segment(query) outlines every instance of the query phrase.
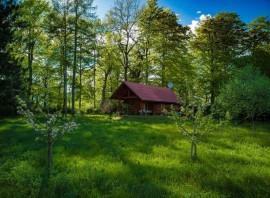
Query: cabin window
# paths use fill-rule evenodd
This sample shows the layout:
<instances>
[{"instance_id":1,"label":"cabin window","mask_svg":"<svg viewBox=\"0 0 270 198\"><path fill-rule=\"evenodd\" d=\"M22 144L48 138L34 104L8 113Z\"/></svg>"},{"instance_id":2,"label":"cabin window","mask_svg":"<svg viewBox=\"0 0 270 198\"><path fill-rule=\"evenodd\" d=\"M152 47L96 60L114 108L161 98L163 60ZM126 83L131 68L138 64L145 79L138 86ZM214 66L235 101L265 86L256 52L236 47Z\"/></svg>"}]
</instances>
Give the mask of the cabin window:
<instances>
[{"instance_id":1,"label":"cabin window","mask_svg":"<svg viewBox=\"0 0 270 198\"><path fill-rule=\"evenodd\" d=\"M159 107L161 109L165 109L165 104L160 104Z\"/></svg>"}]
</instances>

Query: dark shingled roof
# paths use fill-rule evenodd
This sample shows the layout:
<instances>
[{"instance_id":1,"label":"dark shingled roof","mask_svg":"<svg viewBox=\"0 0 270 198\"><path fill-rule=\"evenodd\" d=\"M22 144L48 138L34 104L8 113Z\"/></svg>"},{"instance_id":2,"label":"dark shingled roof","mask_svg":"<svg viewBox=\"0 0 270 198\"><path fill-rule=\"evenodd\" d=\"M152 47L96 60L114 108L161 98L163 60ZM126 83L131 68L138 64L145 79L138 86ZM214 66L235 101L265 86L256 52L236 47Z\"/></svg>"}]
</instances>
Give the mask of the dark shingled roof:
<instances>
[{"instance_id":1,"label":"dark shingled roof","mask_svg":"<svg viewBox=\"0 0 270 198\"><path fill-rule=\"evenodd\" d=\"M124 86L127 86L135 95L143 101L159 102L170 103L178 104L177 98L173 91L170 89L165 87L161 87L146 85L143 84L130 82L124 81L119 87L113 94L111 97L113 99L117 99L116 94L117 96L117 92Z\"/></svg>"}]
</instances>

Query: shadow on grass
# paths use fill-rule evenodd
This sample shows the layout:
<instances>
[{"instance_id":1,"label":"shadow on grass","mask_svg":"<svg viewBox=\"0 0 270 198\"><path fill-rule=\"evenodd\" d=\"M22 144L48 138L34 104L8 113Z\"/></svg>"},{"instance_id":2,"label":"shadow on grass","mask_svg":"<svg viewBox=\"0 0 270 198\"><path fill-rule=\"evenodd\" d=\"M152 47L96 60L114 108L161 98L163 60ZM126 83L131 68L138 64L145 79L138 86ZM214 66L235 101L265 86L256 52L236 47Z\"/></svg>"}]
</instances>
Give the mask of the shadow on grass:
<instances>
[{"instance_id":1,"label":"shadow on grass","mask_svg":"<svg viewBox=\"0 0 270 198\"><path fill-rule=\"evenodd\" d=\"M186 140L182 140L180 135L170 120L158 117L127 117L117 120L110 119L104 116L90 116L78 118L80 125L79 129L65 136L54 145L55 168L49 181L43 180L39 187L45 187L38 189L39 197L182 197L263 197L269 195L268 185L269 181L269 173L266 154L268 148L263 148L260 141L258 148L246 142L254 140L245 127L235 128L231 131L222 133L215 133L205 141L198 144L199 160L192 163L189 158L189 144ZM16 138L15 143L24 142L19 150L28 148L32 154L35 147L41 149L41 145L31 146L36 135L29 128L20 126L24 124L18 122L15 127L14 122L5 126L5 130L0 126L1 137L7 138L8 144L1 139L0 144L13 149L12 138ZM265 134L269 134L264 126L259 135L255 137L255 142ZM33 161L40 158L41 151L37 151L35 155L27 157ZM12 152L7 149L0 155L12 156ZM42 170L32 176L38 175L42 176ZM5 184L5 187L12 185L12 182ZM12 176L12 170L6 170ZM34 181L32 177L29 183ZM241 138L246 140L241 142ZM250 149L245 153L245 149ZM24 177L19 181L24 181ZM25 170L21 167L20 171ZM26 187L22 184L21 188ZM45 186L47 181L49 185ZM20 157L19 153L16 158Z\"/></svg>"},{"instance_id":2,"label":"shadow on grass","mask_svg":"<svg viewBox=\"0 0 270 198\"><path fill-rule=\"evenodd\" d=\"M1 158L5 156L12 157L16 158L22 155L26 152L39 150L44 147L42 142L39 142L35 140L38 135L31 127L28 127L26 123L21 119L17 119L13 120L7 120L3 122L4 127L0 129L0 137L1 135L0 143L1 147L0 156Z\"/></svg>"},{"instance_id":3,"label":"shadow on grass","mask_svg":"<svg viewBox=\"0 0 270 198\"><path fill-rule=\"evenodd\" d=\"M147 123L139 122L131 122L127 120L114 121L107 119L85 118L81 120L80 129L75 132L70 134L62 139L59 143L57 143L60 147L64 147L64 149L69 150L71 155L84 154L79 152L85 149L87 157L87 152L89 152L93 158L95 155L110 154L114 156L122 152L122 153L127 149L133 152L147 153L151 153L154 146L162 146L167 147L169 146L176 150L177 148L170 144L170 141L168 135L153 131L153 130ZM79 153L75 152L78 151Z\"/></svg>"},{"instance_id":4,"label":"shadow on grass","mask_svg":"<svg viewBox=\"0 0 270 198\"><path fill-rule=\"evenodd\" d=\"M163 178L155 178L155 172L157 175L163 172L165 177L167 171L166 168L151 166L147 166L136 157L133 159L132 153L139 155L150 156L154 147L173 147L170 143L168 136L160 133L155 133L151 127L146 123L139 120L133 122L128 119L125 119L116 121L108 119L86 118L82 118L81 123L80 130L70 134L59 142L57 154L66 153L66 157L70 158L78 156L91 160L96 158L108 160L113 164L119 164L127 172L123 174L120 170L113 171L113 175L108 174L106 168L95 171L103 174L92 173L95 175L91 182L94 182L92 188L96 189L98 194L104 195L108 194L116 188L116 184L121 183L121 189L116 192L130 197L167 197L170 191L161 185ZM160 180L161 182L157 183L154 179Z\"/></svg>"},{"instance_id":5,"label":"shadow on grass","mask_svg":"<svg viewBox=\"0 0 270 198\"><path fill-rule=\"evenodd\" d=\"M255 196L260 192L264 194L268 192L265 188L267 179L259 181L255 179L250 179L248 172L235 178L233 171L243 168L248 169L249 165L254 163L243 156L234 156L230 152L238 149L230 142L224 141L225 139L219 141L207 140L207 145L206 150L211 151L217 150L220 151L225 150L226 152L207 155L203 154L203 148L204 143L198 145L199 152L199 160L192 163L189 159L189 148L185 147L186 151L186 158L179 164L179 168L176 163L174 167L146 162L147 158L151 158L154 154L156 148L165 148L173 152L181 152L180 147L171 143L174 137L172 133L179 134L173 128L161 133L158 129L165 127L167 123L172 123L166 119L141 117L131 118L129 117L116 121L105 118L88 117L81 119L81 126L80 130L71 134L62 140L59 145L62 149L59 152L69 153L64 157L74 157L79 156L88 160L104 160L93 166L97 168L89 176L91 179L86 182L92 184L91 189L98 195L104 196L109 195L135 197L163 197L184 195L193 196L208 196L202 192L210 192L218 196L222 195L242 197L245 196ZM250 190L245 186L255 185L257 184L262 187L261 191L255 191ZM171 160L167 156L163 157L161 152L158 161L162 161ZM110 164L120 164L118 169L109 168ZM265 165L265 162L258 160L257 164ZM234 167L226 172L226 166L230 167ZM242 180L244 178L249 178L248 183ZM177 189L169 187L174 184ZM117 186L121 186L119 190ZM220 137L224 138L222 134Z\"/></svg>"}]
</instances>

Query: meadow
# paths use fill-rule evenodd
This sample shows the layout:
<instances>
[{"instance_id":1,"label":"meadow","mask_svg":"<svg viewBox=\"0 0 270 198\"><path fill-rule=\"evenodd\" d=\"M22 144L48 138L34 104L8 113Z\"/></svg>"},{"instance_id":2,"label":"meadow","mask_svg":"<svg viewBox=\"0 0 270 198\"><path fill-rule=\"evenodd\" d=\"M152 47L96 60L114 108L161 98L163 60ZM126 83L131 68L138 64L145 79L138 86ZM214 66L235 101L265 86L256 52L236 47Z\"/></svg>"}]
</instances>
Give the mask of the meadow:
<instances>
[{"instance_id":1,"label":"meadow","mask_svg":"<svg viewBox=\"0 0 270 198\"><path fill-rule=\"evenodd\" d=\"M38 135L32 128L28 126L22 118L5 118L0 120L0 197L148 197L270 197L270 123L256 123L254 131L251 123L236 125L225 126L213 132L203 141L198 144L198 160L194 162L189 159L190 143L181 136L173 122L166 117L149 116L145 117L113 117L96 115L78 117L77 122L81 125L75 131L65 136L54 144L54 166L50 178L46 177L45 171L46 163L46 143L35 140Z\"/></svg>"}]
</instances>

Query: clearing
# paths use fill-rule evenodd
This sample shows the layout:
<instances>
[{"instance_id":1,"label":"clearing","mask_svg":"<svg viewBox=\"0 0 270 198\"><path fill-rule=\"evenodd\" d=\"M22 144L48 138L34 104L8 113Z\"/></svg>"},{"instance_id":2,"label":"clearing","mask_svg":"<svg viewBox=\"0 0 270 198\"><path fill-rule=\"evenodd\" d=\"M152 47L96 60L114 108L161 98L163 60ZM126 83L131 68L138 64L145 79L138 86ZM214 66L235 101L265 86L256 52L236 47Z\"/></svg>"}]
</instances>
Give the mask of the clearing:
<instances>
[{"instance_id":1,"label":"clearing","mask_svg":"<svg viewBox=\"0 0 270 198\"><path fill-rule=\"evenodd\" d=\"M198 144L198 161L192 162L189 157L190 143L181 136L173 122L166 117L157 117L153 116L139 117L110 118L106 116L85 116L76 119L80 125L79 129L67 135L54 145L54 169L49 180L44 177L44 169L46 162L46 143L36 141L37 133L32 128L28 127L21 118L9 118L0 120L0 197L148 197L270 197L270 192L270 123L256 123L254 132L250 123L223 128L210 134L206 140Z\"/></svg>"}]
</instances>

